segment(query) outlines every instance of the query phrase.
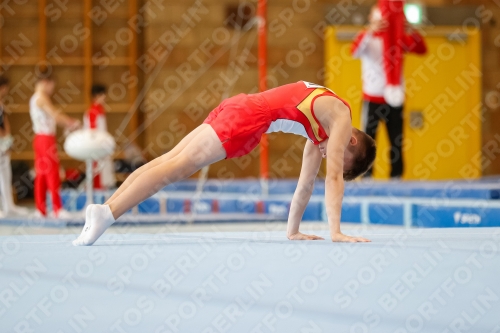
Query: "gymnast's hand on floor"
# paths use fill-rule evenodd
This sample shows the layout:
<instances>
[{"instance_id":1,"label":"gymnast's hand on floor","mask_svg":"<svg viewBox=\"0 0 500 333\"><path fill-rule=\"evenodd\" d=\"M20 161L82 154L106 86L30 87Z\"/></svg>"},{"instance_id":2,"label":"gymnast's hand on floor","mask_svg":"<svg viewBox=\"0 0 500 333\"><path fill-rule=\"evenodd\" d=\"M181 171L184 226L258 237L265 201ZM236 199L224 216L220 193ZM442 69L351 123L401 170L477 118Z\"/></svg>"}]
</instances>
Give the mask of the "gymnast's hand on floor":
<instances>
[{"instance_id":1,"label":"gymnast's hand on floor","mask_svg":"<svg viewBox=\"0 0 500 333\"><path fill-rule=\"evenodd\" d=\"M354 237L342 234L343 233L334 233L336 234L332 234L331 238L333 242L371 242L371 241L365 238L361 237Z\"/></svg>"},{"instance_id":2,"label":"gymnast's hand on floor","mask_svg":"<svg viewBox=\"0 0 500 333\"><path fill-rule=\"evenodd\" d=\"M324 240L324 238L314 235L309 235L299 232L296 233L288 236L289 241L290 240Z\"/></svg>"}]
</instances>

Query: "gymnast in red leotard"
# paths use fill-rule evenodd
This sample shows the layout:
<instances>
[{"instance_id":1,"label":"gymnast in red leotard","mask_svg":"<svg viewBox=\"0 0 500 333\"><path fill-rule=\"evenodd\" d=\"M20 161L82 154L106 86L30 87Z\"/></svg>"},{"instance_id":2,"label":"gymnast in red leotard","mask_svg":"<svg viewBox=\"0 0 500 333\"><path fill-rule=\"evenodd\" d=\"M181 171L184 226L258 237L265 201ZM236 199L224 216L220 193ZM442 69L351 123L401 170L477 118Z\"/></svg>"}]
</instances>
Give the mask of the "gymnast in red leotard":
<instances>
[{"instance_id":1,"label":"gymnast in red leotard","mask_svg":"<svg viewBox=\"0 0 500 333\"><path fill-rule=\"evenodd\" d=\"M327 88L306 82L300 80L299 82L282 86L257 94L239 94L222 102L216 109L212 111L204 122L211 125L217 134L225 149L227 158L239 157L248 153L256 147L263 133L280 132L291 133L303 136L311 140L313 144L317 145L329 137L315 115L313 107L315 100L322 96L329 96L334 97L343 103L350 115L349 105Z\"/></svg>"},{"instance_id":2,"label":"gymnast in red leotard","mask_svg":"<svg viewBox=\"0 0 500 333\"><path fill-rule=\"evenodd\" d=\"M301 171L297 187L291 203L287 231L288 238L294 240L323 239L319 236L302 234L299 230L300 221L312 193L314 181L319 170L322 158L327 158L327 168L325 198L326 210L330 227L331 240L337 242L368 242L366 238L346 236L340 232L340 219L345 180L350 181L366 172L374 162L376 150L374 141L367 134L351 126L351 111L349 105L332 91L322 86L304 81L300 81L255 94L240 94L225 100L209 114L205 121L182 140L169 152L155 159L132 173L104 205L90 205L86 212L86 222L82 233L72 244L77 245L92 245L115 220L127 211L167 185L188 177L205 166L226 158L232 158L246 155L257 146L263 133L280 132L291 133L303 136L308 139L305 146Z\"/></svg>"}]
</instances>

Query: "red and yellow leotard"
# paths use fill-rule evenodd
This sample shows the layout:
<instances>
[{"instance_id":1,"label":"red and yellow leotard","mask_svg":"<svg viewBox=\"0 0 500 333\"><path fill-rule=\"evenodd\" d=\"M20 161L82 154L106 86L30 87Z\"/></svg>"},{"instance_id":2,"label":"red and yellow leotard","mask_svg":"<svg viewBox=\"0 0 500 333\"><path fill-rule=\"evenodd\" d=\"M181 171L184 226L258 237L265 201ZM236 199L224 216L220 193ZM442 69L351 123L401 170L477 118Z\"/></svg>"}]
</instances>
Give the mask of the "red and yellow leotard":
<instances>
[{"instance_id":1,"label":"red and yellow leotard","mask_svg":"<svg viewBox=\"0 0 500 333\"><path fill-rule=\"evenodd\" d=\"M348 104L329 89L309 82L300 81L295 83L285 85L256 94L239 94L222 102L217 108L212 111L204 122L211 125L219 137L226 151L227 159L247 154L257 146L263 133L281 132L297 134L306 137L316 145L329 137L314 114L314 101L321 96L332 96L337 98L350 108Z\"/></svg>"}]
</instances>

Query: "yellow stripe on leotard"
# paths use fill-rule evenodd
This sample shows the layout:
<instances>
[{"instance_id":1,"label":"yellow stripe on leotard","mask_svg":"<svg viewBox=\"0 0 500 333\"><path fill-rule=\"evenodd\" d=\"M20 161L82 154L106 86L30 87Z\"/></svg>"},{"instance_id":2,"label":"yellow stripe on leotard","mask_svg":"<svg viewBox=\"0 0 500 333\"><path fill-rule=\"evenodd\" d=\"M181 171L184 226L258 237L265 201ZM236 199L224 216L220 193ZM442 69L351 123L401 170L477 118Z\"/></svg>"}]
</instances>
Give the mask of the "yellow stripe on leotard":
<instances>
[{"instance_id":1,"label":"yellow stripe on leotard","mask_svg":"<svg viewBox=\"0 0 500 333\"><path fill-rule=\"evenodd\" d=\"M318 89L313 90L305 99L295 107L306 116L310 123L314 135L318 142L323 139L319 136L319 125L313 116L311 108L311 104L314 98L330 90L327 89Z\"/></svg>"}]
</instances>

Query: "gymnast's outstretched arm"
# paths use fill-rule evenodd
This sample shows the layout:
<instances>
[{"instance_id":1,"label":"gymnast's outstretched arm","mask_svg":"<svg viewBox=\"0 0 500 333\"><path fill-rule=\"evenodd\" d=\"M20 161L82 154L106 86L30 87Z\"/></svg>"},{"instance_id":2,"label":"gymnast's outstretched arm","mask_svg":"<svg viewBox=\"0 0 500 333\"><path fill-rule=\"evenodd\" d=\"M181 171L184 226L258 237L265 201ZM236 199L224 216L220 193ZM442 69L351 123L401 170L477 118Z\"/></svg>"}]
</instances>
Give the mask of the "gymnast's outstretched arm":
<instances>
[{"instance_id":1,"label":"gymnast's outstretched arm","mask_svg":"<svg viewBox=\"0 0 500 333\"><path fill-rule=\"evenodd\" d=\"M341 232L340 225L343 198L344 194L344 181L343 177L344 167L344 154L347 146L351 140L354 140L351 135L352 134L351 119L346 112L343 116L339 116L331 125L329 139L327 146L327 171L325 183L325 205L330 231L331 240L335 242L369 242L368 239L361 237L354 237L346 235Z\"/></svg>"},{"instance_id":2,"label":"gymnast's outstretched arm","mask_svg":"<svg viewBox=\"0 0 500 333\"><path fill-rule=\"evenodd\" d=\"M320 167L322 159L322 154L317 146L308 140L305 145L304 150L301 170L297 186L291 203L287 228L287 237L291 240L311 240L324 239L318 236L302 234L299 230L299 226L304 212L312 194L314 183Z\"/></svg>"}]
</instances>

